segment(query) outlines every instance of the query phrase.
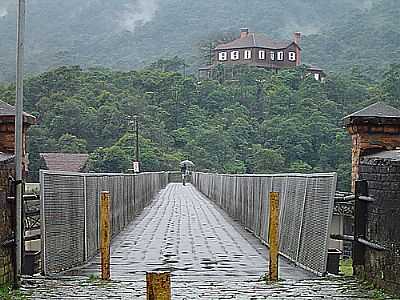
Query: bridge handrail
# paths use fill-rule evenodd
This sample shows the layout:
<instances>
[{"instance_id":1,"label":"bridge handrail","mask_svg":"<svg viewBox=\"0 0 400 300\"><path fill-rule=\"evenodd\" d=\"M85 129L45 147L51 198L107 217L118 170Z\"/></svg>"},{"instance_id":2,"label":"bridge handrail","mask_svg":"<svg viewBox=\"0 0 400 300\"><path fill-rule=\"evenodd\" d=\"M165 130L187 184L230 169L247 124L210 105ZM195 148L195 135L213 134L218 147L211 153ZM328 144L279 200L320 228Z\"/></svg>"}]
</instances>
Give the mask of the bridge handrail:
<instances>
[{"instance_id":1,"label":"bridge handrail","mask_svg":"<svg viewBox=\"0 0 400 300\"><path fill-rule=\"evenodd\" d=\"M150 202L158 191L166 186L168 182L168 172L157 172L134 174L110 173L84 173L62 172L42 170L40 174L41 192L41 216L42 254L42 270L45 275L56 274L72 268L80 266L98 253L99 247L99 199L101 191L109 191L111 195L111 217L111 233L114 237L127 226Z\"/></svg>"},{"instance_id":2,"label":"bridge handrail","mask_svg":"<svg viewBox=\"0 0 400 300\"><path fill-rule=\"evenodd\" d=\"M298 265L319 275L326 274L330 227L333 211L337 177L336 173L301 174L297 173L277 174L223 174L194 172L193 177L193 183L199 190L223 209L232 217L239 221L261 240L268 245L268 214L269 210L268 196L271 191L280 192L280 253Z\"/></svg>"}]
</instances>

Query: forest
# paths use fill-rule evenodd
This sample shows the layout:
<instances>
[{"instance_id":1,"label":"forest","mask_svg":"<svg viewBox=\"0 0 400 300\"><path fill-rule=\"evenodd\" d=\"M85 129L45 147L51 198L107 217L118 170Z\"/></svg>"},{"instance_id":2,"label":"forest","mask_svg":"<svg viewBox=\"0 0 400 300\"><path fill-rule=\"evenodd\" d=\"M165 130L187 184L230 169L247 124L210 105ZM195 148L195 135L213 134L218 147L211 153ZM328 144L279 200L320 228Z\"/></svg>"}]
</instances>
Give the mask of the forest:
<instances>
[{"instance_id":1,"label":"forest","mask_svg":"<svg viewBox=\"0 0 400 300\"><path fill-rule=\"evenodd\" d=\"M56 151L76 153L90 153L90 170L100 172L123 172L130 168L133 159L135 142L132 121L134 114L139 117L140 147L140 158L143 171L168 170L178 170L179 161L188 158L194 161L198 170L228 173L317 172L338 171L340 189L349 189L351 158L351 140L343 125L343 117L374 102L381 101L400 108L400 65L389 65L379 80L372 80L356 67L347 72L329 76L323 84L306 74L304 66L275 73L266 70L242 68L237 80L206 80L202 81L179 72L183 60L177 58L152 64L146 68L125 72L99 68L84 70L80 66L63 67L29 78L25 83L25 110L36 116L39 124L29 130L30 180L36 182L40 162L38 153ZM11 84L2 84L0 88L0 99L13 103L15 86ZM158 66L169 63L168 72Z\"/></svg>"},{"instance_id":2,"label":"forest","mask_svg":"<svg viewBox=\"0 0 400 300\"><path fill-rule=\"evenodd\" d=\"M188 71L193 72L204 62L199 59L199 46L212 40L238 36L240 27L247 27L252 31L263 33L274 39L292 39L293 32L301 31L304 37L301 43L304 63L316 65L330 71L348 71L350 66L357 64L372 77L383 72L386 65L390 63L400 63L399 45L400 41L399 24L400 4L398 0L254 0L250 2L238 0L162 0L85 0L34 0L28 2L26 25L26 71L31 74L37 74L64 65L79 65L84 68L98 66L127 71L136 68L141 68L160 58L183 57L190 67ZM0 8L0 81L14 82L16 20L15 1L9 0L1 0Z\"/></svg>"}]
</instances>

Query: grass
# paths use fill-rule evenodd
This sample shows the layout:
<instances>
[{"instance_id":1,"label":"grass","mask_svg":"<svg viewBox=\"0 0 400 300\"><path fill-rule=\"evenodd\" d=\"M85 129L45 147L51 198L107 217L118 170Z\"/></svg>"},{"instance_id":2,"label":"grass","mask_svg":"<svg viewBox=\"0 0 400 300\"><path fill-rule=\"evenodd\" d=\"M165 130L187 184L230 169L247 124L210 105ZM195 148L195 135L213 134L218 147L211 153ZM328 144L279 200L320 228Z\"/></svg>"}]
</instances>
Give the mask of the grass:
<instances>
[{"instance_id":1,"label":"grass","mask_svg":"<svg viewBox=\"0 0 400 300\"><path fill-rule=\"evenodd\" d=\"M89 278L89 281L93 283L94 282L96 282L100 280L100 277L98 275L92 274L91 274Z\"/></svg>"},{"instance_id":2,"label":"grass","mask_svg":"<svg viewBox=\"0 0 400 300\"><path fill-rule=\"evenodd\" d=\"M353 272L352 259L350 258L346 259L341 259L340 262L339 269L340 273L344 275L345 277L349 277L353 276Z\"/></svg>"},{"instance_id":3,"label":"grass","mask_svg":"<svg viewBox=\"0 0 400 300\"><path fill-rule=\"evenodd\" d=\"M11 286L7 285L0 285L0 299L3 300L19 300L26 299L25 296L22 295L20 291L11 289Z\"/></svg>"},{"instance_id":4,"label":"grass","mask_svg":"<svg viewBox=\"0 0 400 300\"><path fill-rule=\"evenodd\" d=\"M275 283L284 281L284 279L278 278L278 281L271 281L269 278L269 274L265 273L266 274L261 275L258 281L261 282L265 282L267 284L273 284Z\"/></svg>"}]
</instances>

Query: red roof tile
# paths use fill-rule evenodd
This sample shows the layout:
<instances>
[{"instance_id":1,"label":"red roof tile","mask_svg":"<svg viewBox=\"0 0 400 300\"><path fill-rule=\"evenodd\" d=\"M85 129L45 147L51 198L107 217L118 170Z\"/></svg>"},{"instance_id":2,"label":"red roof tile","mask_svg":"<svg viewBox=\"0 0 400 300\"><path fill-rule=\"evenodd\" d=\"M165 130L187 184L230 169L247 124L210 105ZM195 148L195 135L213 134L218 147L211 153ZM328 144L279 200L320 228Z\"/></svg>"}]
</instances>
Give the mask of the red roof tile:
<instances>
[{"instance_id":1,"label":"red roof tile","mask_svg":"<svg viewBox=\"0 0 400 300\"><path fill-rule=\"evenodd\" d=\"M84 169L88 160L89 156L88 154L83 154L61 153L41 153L40 156L44 161L48 170L55 171L79 172L82 172Z\"/></svg>"}]
</instances>

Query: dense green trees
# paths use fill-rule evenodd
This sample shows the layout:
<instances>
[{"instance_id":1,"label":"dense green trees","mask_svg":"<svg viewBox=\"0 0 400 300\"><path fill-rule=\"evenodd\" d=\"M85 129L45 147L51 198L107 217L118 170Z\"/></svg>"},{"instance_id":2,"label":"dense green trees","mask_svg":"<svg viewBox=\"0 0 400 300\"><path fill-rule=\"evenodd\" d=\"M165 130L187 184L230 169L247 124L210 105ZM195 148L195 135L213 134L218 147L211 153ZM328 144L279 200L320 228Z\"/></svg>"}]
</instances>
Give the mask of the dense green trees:
<instances>
[{"instance_id":1,"label":"dense green trees","mask_svg":"<svg viewBox=\"0 0 400 300\"><path fill-rule=\"evenodd\" d=\"M400 5L399 0L252 0L251 2L242 0L165 0L161 1L149 0L97 0L93 1L63 0L35 0L27 3L26 66L26 70L34 74L62 65L103 66L126 70L143 66L160 58L180 56L192 65L191 71L195 72L201 55L208 61L210 41L236 38L240 27L248 27L252 30L265 33L275 39L291 39L294 31L301 31L305 35L302 44L304 62L317 65L328 70L347 70L350 65L357 64L366 68L381 69L388 63L400 61L398 20ZM0 16L0 81L14 81L15 59L16 6L14 1L0 1L0 12L7 5L7 14ZM166 65L162 60L156 64L160 69L166 71L176 71L177 64ZM144 15L142 7L148 3L156 9ZM201 54L196 52L201 44L203 49ZM377 75L371 70L371 76Z\"/></svg>"},{"instance_id":2,"label":"dense green trees","mask_svg":"<svg viewBox=\"0 0 400 300\"><path fill-rule=\"evenodd\" d=\"M338 171L341 189L347 188L349 183L351 155L349 137L342 126L342 118L346 115L376 101L385 101L399 108L400 65L392 65L382 76L382 81L371 81L356 69L349 73L329 76L324 84L304 75L304 67L283 71L277 74L257 69L243 69L236 81L202 81L174 72L163 72L157 64L139 71L119 72L104 69L82 70L78 67L63 67L26 80L26 110L37 116L39 124L30 130L29 141L31 179L36 181L39 164L39 153L54 151L90 153L90 170L101 172L120 172L130 169L134 154L135 138L130 120L133 115L138 115L140 131L140 155L143 171L177 170L179 161L188 158L196 163L198 170L205 170L232 173L313 172ZM13 103L14 86L0 86L0 99ZM170 65L179 60L164 63Z\"/></svg>"}]
</instances>

